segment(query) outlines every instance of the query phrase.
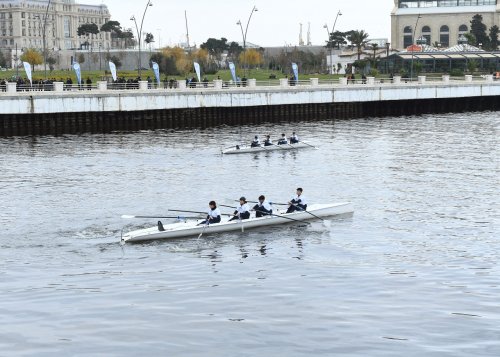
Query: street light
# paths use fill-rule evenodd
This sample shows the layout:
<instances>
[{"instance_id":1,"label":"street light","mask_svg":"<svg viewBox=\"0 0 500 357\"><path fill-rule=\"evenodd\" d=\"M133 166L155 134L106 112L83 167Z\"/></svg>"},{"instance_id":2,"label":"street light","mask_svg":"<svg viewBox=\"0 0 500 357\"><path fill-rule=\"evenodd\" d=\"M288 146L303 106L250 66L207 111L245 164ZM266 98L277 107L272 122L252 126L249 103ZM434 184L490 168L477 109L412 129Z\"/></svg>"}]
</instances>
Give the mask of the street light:
<instances>
[{"instance_id":1,"label":"street light","mask_svg":"<svg viewBox=\"0 0 500 357\"><path fill-rule=\"evenodd\" d=\"M340 10L339 10L336 15L333 27L331 32L330 32L327 24L324 25L324 28L326 28L328 35L328 45L330 45L330 34L333 34L337 21L339 16L342 16L342 14ZM333 73L333 46L329 46L330 48L330 58L331 66L330 64L331 70L332 75Z\"/></svg>"},{"instance_id":2,"label":"street light","mask_svg":"<svg viewBox=\"0 0 500 357\"><path fill-rule=\"evenodd\" d=\"M411 67L410 71L411 81L413 81L413 67L414 55L415 37L416 32L419 20L422 17L420 16L422 15L418 14L412 38L412 46L411 50L412 54L411 61Z\"/></svg>"},{"instance_id":3,"label":"street light","mask_svg":"<svg viewBox=\"0 0 500 357\"><path fill-rule=\"evenodd\" d=\"M244 51L244 75L246 79L246 46L247 34L250 21L252 17L253 13L258 11L258 10L255 5L254 7L253 7L248 20L245 31L243 31L243 26L240 19L236 24L240 26L242 34L243 39Z\"/></svg>"},{"instance_id":4,"label":"street light","mask_svg":"<svg viewBox=\"0 0 500 357\"><path fill-rule=\"evenodd\" d=\"M134 15L129 19L135 23L137 33L139 50L139 56L138 65L139 63L138 74L140 80L142 73L141 48L141 46L142 30L145 17L148 7L153 6L151 0L148 0L142 19L140 29L139 28L135 17Z\"/></svg>"}]
</instances>

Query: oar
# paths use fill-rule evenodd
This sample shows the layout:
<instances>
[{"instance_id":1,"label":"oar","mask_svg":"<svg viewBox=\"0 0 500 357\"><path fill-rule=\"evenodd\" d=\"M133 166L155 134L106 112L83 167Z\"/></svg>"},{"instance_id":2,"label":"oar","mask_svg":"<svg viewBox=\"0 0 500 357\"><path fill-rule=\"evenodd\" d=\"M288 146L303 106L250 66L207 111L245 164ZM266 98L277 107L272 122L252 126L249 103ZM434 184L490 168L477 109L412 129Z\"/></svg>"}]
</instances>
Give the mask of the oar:
<instances>
[{"instance_id":1,"label":"oar","mask_svg":"<svg viewBox=\"0 0 500 357\"><path fill-rule=\"evenodd\" d=\"M299 209L300 212L304 212L307 213L312 216L322 221L326 221L325 220L318 216L308 211L303 209L299 206L294 204L291 205ZM289 204L279 203L274 202L270 202L271 205L288 206L289 206ZM257 203L259 202L251 201L247 201L250 203Z\"/></svg>"},{"instance_id":2,"label":"oar","mask_svg":"<svg viewBox=\"0 0 500 357\"><path fill-rule=\"evenodd\" d=\"M189 213L193 213L202 214L204 215L208 213L206 212L193 211L183 210L176 210L171 209L167 210L170 212L174 212ZM231 216L231 214L221 213L221 215L227 216Z\"/></svg>"},{"instance_id":3,"label":"oar","mask_svg":"<svg viewBox=\"0 0 500 357\"><path fill-rule=\"evenodd\" d=\"M282 218L297 222L302 223L310 223L305 221L295 219L288 217L271 213L264 212L260 211L260 213L264 215L268 215Z\"/></svg>"},{"instance_id":4,"label":"oar","mask_svg":"<svg viewBox=\"0 0 500 357\"><path fill-rule=\"evenodd\" d=\"M307 143L303 141L300 141L298 142L306 145L312 148L313 148L317 149L318 148L314 146Z\"/></svg>"},{"instance_id":5,"label":"oar","mask_svg":"<svg viewBox=\"0 0 500 357\"><path fill-rule=\"evenodd\" d=\"M177 219L181 220L188 219L199 219L203 217L195 217L175 216L146 216L126 215L122 215L121 218L124 219L136 219L134 218L143 219Z\"/></svg>"},{"instance_id":6,"label":"oar","mask_svg":"<svg viewBox=\"0 0 500 357\"><path fill-rule=\"evenodd\" d=\"M241 224L241 228L243 234L244 232L244 225L243 218L242 220L240 216L238 217ZM219 206L229 208L233 208L233 206L224 205L220 204ZM233 217L235 217L237 216L233 214Z\"/></svg>"}]
</instances>

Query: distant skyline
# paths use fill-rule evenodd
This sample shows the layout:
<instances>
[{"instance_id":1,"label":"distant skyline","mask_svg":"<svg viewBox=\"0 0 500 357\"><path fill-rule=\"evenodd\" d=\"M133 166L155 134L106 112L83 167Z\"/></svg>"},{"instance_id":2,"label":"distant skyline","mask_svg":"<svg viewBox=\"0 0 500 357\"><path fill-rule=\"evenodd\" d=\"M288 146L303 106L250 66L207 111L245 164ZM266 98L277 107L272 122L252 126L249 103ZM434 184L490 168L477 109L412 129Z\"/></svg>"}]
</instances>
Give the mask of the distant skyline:
<instances>
[{"instance_id":1,"label":"distant skyline","mask_svg":"<svg viewBox=\"0 0 500 357\"><path fill-rule=\"evenodd\" d=\"M336 1L318 0L275 0L271 1L227 0L198 0L170 1L152 0L153 6L148 9L144 23L143 32L151 32L155 37L155 47L179 44L186 41L186 31L184 11L187 11L191 45L199 45L211 37L218 38L225 37L230 41L242 42L241 28L235 24L240 19L245 29L251 10L255 4L258 10L253 16L248 30L247 41L265 47L290 45L294 46L299 44L300 23L303 23L303 39L306 44L309 22L311 27L311 39L313 45L325 45L327 38L327 30L323 27L326 22L331 32L337 12L340 10L342 14L337 21L336 30L344 31L353 30L365 30L373 38L386 38L390 40L390 15L394 2L390 0L340 0ZM132 28L136 34L135 26L130 19L132 15L136 16L139 26L148 0L76 0L80 3L98 5L103 3L107 5L114 20L119 21L124 28Z\"/></svg>"}]
</instances>

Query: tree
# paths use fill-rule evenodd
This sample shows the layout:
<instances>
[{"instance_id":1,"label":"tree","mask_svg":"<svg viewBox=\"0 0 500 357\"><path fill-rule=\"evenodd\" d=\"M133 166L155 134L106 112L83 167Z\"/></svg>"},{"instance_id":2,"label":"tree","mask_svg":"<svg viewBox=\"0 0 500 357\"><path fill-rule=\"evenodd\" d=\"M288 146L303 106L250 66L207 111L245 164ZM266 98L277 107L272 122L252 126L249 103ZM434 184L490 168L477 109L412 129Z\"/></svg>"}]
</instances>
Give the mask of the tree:
<instances>
[{"instance_id":1,"label":"tree","mask_svg":"<svg viewBox=\"0 0 500 357\"><path fill-rule=\"evenodd\" d=\"M489 31L490 43L490 50L495 51L498 49L498 39L500 30L498 26L496 25L495 25L491 27Z\"/></svg>"},{"instance_id":2,"label":"tree","mask_svg":"<svg viewBox=\"0 0 500 357\"><path fill-rule=\"evenodd\" d=\"M122 32L122 28L119 21L109 21L102 25L100 30L101 32L118 33Z\"/></svg>"},{"instance_id":3,"label":"tree","mask_svg":"<svg viewBox=\"0 0 500 357\"><path fill-rule=\"evenodd\" d=\"M78 56L78 62L79 64L83 64L85 61L85 57L83 53L80 53Z\"/></svg>"},{"instance_id":4,"label":"tree","mask_svg":"<svg viewBox=\"0 0 500 357\"><path fill-rule=\"evenodd\" d=\"M474 35L476 40L475 46L480 46L480 44L486 48L489 48L489 39L486 33L486 29L487 29L486 25L482 22L483 18L481 14L475 14L471 22L470 21L471 25L470 33Z\"/></svg>"},{"instance_id":5,"label":"tree","mask_svg":"<svg viewBox=\"0 0 500 357\"><path fill-rule=\"evenodd\" d=\"M88 24L83 24L78 27L77 34L79 36L85 36L93 34L95 35L99 33L99 29L97 25L93 23L86 23Z\"/></svg>"},{"instance_id":6,"label":"tree","mask_svg":"<svg viewBox=\"0 0 500 357\"><path fill-rule=\"evenodd\" d=\"M329 40L326 47L329 48L336 48L340 49L341 44L342 45L346 45L347 43L346 38L348 35L348 33L339 31L334 31L336 32L330 33L330 35Z\"/></svg>"},{"instance_id":7,"label":"tree","mask_svg":"<svg viewBox=\"0 0 500 357\"><path fill-rule=\"evenodd\" d=\"M357 48L358 61L359 61L361 57L362 49L365 45L369 36L370 35L363 30L353 30L355 31L351 31L347 38L351 44Z\"/></svg>"},{"instance_id":8,"label":"tree","mask_svg":"<svg viewBox=\"0 0 500 357\"><path fill-rule=\"evenodd\" d=\"M117 69L121 68L122 67L122 63L120 59L121 58L117 58L119 57L113 55L113 56L110 57L109 60L110 61L114 63Z\"/></svg>"},{"instance_id":9,"label":"tree","mask_svg":"<svg viewBox=\"0 0 500 357\"><path fill-rule=\"evenodd\" d=\"M376 43L371 43L370 45L371 49L373 52L373 61L377 60L376 59L376 53L379 48L379 45Z\"/></svg>"},{"instance_id":10,"label":"tree","mask_svg":"<svg viewBox=\"0 0 500 357\"><path fill-rule=\"evenodd\" d=\"M149 45L154 42L155 42L154 39L154 35L151 33L146 33L145 40L144 40L147 45Z\"/></svg>"},{"instance_id":11,"label":"tree","mask_svg":"<svg viewBox=\"0 0 500 357\"><path fill-rule=\"evenodd\" d=\"M239 62L251 66L255 66L263 63L263 59L262 54L258 51L254 49L250 49L245 52L242 52L239 57Z\"/></svg>"},{"instance_id":12,"label":"tree","mask_svg":"<svg viewBox=\"0 0 500 357\"><path fill-rule=\"evenodd\" d=\"M47 64L49 64L49 70L52 72L54 70L54 66L57 62L57 60L53 57L48 57L47 60Z\"/></svg>"},{"instance_id":13,"label":"tree","mask_svg":"<svg viewBox=\"0 0 500 357\"><path fill-rule=\"evenodd\" d=\"M470 74L474 74L472 73L475 72L479 65L479 63L475 60L468 60L467 65L467 69L469 70Z\"/></svg>"},{"instance_id":14,"label":"tree","mask_svg":"<svg viewBox=\"0 0 500 357\"><path fill-rule=\"evenodd\" d=\"M227 50L228 52L228 56L234 59L238 58L242 51L243 51L243 47L241 46L236 42L231 42L228 46Z\"/></svg>"},{"instance_id":15,"label":"tree","mask_svg":"<svg viewBox=\"0 0 500 357\"><path fill-rule=\"evenodd\" d=\"M217 59L219 59L221 54L228 49L227 39L226 38L222 38L218 40L214 38L209 38L206 42L200 45L200 48L204 49L208 51L210 55L214 56Z\"/></svg>"},{"instance_id":16,"label":"tree","mask_svg":"<svg viewBox=\"0 0 500 357\"><path fill-rule=\"evenodd\" d=\"M42 52L41 54L38 50L31 48L25 51L20 57L21 61L25 62L30 63L34 72L34 69L35 65L39 65L43 63L43 59Z\"/></svg>"}]
</instances>

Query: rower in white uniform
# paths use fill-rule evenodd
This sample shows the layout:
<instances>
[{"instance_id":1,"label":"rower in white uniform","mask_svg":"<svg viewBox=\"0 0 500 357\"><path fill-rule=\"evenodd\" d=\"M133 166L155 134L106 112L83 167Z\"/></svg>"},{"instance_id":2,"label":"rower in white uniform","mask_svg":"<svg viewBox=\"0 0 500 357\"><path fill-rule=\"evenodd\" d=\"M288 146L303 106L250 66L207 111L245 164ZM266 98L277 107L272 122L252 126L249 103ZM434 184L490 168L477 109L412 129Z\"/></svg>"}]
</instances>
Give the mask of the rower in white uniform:
<instances>
[{"instance_id":1,"label":"rower in white uniform","mask_svg":"<svg viewBox=\"0 0 500 357\"><path fill-rule=\"evenodd\" d=\"M217 205L215 201L210 201L209 204L209 208L206 220L198 224L199 225L203 225L207 224L207 225L211 224L220 223L221 221L221 213L219 208L217 208Z\"/></svg>"},{"instance_id":2,"label":"rower in white uniform","mask_svg":"<svg viewBox=\"0 0 500 357\"><path fill-rule=\"evenodd\" d=\"M285 134L283 133L281 138L279 140L277 144L280 145L287 145L288 143L288 141Z\"/></svg>"},{"instance_id":3,"label":"rower in white uniform","mask_svg":"<svg viewBox=\"0 0 500 357\"><path fill-rule=\"evenodd\" d=\"M273 146L274 144L272 142L270 135L268 135L267 134L266 139L264 143L264 146Z\"/></svg>"},{"instance_id":4,"label":"rower in white uniform","mask_svg":"<svg viewBox=\"0 0 500 357\"><path fill-rule=\"evenodd\" d=\"M256 135L254 138L254 139L251 144L251 147L260 147L261 145L259 137Z\"/></svg>"},{"instance_id":5,"label":"rower in white uniform","mask_svg":"<svg viewBox=\"0 0 500 357\"><path fill-rule=\"evenodd\" d=\"M231 221L236 220L240 220L249 219L250 217L250 211L245 197L241 197L239 200L239 204L234 212L234 217L229 220Z\"/></svg>"},{"instance_id":6,"label":"rower in white uniform","mask_svg":"<svg viewBox=\"0 0 500 357\"><path fill-rule=\"evenodd\" d=\"M303 195L303 189L301 188L297 188L296 192L296 196L291 199L292 200L288 202L289 206L289 207L286 213L291 213L297 211L306 211L307 209L307 201L305 197Z\"/></svg>"},{"instance_id":7,"label":"rower in white uniform","mask_svg":"<svg viewBox=\"0 0 500 357\"><path fill-rule=\"evenodd\" d=\"M267 202L264 195L260 195L258 199L258 203L254 206L252 210L256 211L256 218L258 218L272 215L273 209L272 211L272 206Z\"/></svg>"},{"instance_id":8,"label":"rower in white uniform","mask_svg":"<svg viewBox=\"0 0 500 357\"><path fill-rule=\"evenodd\" d=\"M290 143L293 144L299 143L299 138L296 133L297 132L293 132L292 136L290 138Z\"/></svg>"}]
</instances>

